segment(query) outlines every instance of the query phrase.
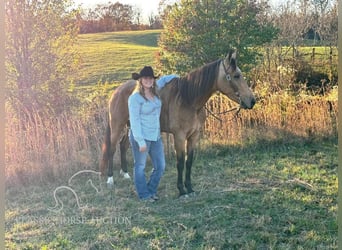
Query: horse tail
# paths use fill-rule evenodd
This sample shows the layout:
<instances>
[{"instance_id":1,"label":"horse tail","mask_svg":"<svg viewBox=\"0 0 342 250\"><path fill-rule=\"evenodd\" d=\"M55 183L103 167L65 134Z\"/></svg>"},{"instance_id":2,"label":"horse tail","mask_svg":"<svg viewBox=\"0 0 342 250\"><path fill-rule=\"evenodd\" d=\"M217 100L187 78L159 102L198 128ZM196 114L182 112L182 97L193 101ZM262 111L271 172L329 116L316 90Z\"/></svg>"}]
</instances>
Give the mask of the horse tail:
<instances>
[{"instance_id":1,"label":"horse tail","mask_svg":"<svg viewBox=\"0 0 342 250\"><path fill-rule=\"evenodd\" d=\"M111 137L111 133L110 128L109 121L108 121L106 129L104 141L102 145L102 159L100 163L100 171L102 176L104 176L106 171L107 171L108 164L111 147L111 141L110 143Z\"/></svg>"}]
</instances>

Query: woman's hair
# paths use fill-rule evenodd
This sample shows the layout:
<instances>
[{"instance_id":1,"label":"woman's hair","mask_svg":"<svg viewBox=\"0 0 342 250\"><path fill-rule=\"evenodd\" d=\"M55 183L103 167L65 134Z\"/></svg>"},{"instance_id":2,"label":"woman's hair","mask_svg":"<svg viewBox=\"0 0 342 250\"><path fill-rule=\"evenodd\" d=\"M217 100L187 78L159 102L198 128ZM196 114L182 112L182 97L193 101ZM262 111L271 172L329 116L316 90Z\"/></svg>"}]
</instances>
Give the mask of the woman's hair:
<instances>
[{"instance_id":1,"label":"woman's hair","mask_svg":"<svg viewBox=\"0 0 342 250\"><path fill-rule=\"evenodd\" d=\"M136 86L135 91L137 91L146 99L144 88L141 81L142 81L142 79L141 77L138 81L137 79L138 83ZM158 97L159 99L159 96L157 92L156 78L155 80L154 78L153 84L151 88L151 92L153 95Z\"/></svg>"}]
</instances>

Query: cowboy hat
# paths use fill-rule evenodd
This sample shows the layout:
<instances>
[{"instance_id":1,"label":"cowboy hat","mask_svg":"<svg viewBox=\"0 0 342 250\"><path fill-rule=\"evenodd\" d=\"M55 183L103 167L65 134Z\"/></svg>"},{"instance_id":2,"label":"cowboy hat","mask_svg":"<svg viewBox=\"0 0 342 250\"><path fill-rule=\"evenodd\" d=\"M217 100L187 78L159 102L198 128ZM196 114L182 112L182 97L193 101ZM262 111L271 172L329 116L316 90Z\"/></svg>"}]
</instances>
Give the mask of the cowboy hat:
<instances>
[{"instance_id":1,"label":"cowboy hat","mask_svg":"<svg viewBox=\"0 0 342 250\"><path fill-rule=\"evenodd\" d=\"M135 80L137 80L142 77L151 77L156 79L157 78L159 77L157 76L155 76L153 70L151 66L144 66L144 68L140 71L139 75L138 73L132 73L132 78Z\"/></svg>"}]
</instances>

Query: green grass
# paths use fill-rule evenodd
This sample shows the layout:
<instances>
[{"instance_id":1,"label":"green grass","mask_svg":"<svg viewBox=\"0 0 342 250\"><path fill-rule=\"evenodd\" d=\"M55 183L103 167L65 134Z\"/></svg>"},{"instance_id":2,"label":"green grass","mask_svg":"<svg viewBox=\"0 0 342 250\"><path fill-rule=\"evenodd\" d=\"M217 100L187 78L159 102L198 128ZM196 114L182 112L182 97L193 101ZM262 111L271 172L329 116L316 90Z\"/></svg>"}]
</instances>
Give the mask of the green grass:
<instances>
[{"instance_id":1,"label":"green grass","mask_svg":"<svg viewBox=\"0 0 342 250\"><path fill-rule=\"evenodd\" d=\"M67 192L62 193L63 208L58 214L47 210L55 206L53 192L56 187L67 184L67 179L54 183L6 188L6 249L238 249L337 249L337 140L324 140L311 143L299 142L286 144L275 141L257 142L243 146L201 145L201 151L197 153L193 173L193 184L197 195L186 199L179 199L176 187L176 171L174 159L168 159L167 169L159 188L160 202L153 204L147 204L137 201L132 182L121 179L115 171L115 190L106 189L104 181L98 182L94 178L94 185L102 189L99 194L82 178L74 180L72 186L78 193L83 209L79 209L72 195Z\"/></svg>"},{"instance_id":2,"label":"green grass","mask_svg":"<svg viewBox=\"0 0 342 250\"><path fill-rule=\"evenodd\" d=\"M157 51L157 40L161 30L151 30L147 31L114 32L94 34L86 34L80 35L79 42L79 52L82 58L79 82L75 84L82 85L93 85L99 82L120 82L131 78L131 73L136 72L145 65L153 64L154 60L154 56Z\"/></svg>"},{"instance_id":3,"label":"green grass","mask_svg":"<svg viewBox=\"0 0 342 250\"><path fill-rule=\"evenodd\" d=\"M145 204L137 200L132 182L121 179L117 169L115 173L115 190L106 189L105 180L92 179L93 187L88 181L91 175L81 176L69 185L68 181L75 166L80 170L86 167L97 170L97 164L89 165L85 155L77 154L77 162L67 162L62 166L56 165L53 170L59 178L47 178L24 184L19 183L7 185L6 190L5 234L6 249L272 249L337 249L337 138L322 139L313 137L307 140L292 135L291 140L282 136L267 138L267 133L252 129L239 144L214 144L203 140L196 155L192 175L192 180L196 195L185 199L179 199L176 184L176 170L174 156L168 156L167 168L159 188L160 201L154 204ZM128 78L145 64L153 64L157 38L160 31L143 31L139 32L125 32L84 35L80 36L80 51L83 56L82 71L83 76L74 90L77 94L87 96L86 102L96 106L98 99L106 104L108 92L119 83ZM68 185L77 193L82 208L79 208L71 190L60 189L57 194L64 207L56 213L54 191L62 185ZM78 112L90 115L92 111L83 104ZM25 168L29 168L28 164L24 164L20 172L25 180ZM47 161L47 157L42 165L54 164ZM57 140L70 143L73 138L67 140ZM129 156L129 166L132 166L132 160ZM101 190L98 194L93 186ZM79 129L78 134L86 133ZM96 154L92 152L91 159ZM109 84L98 84L104 82Z\"/></svg>"}]
</instances>

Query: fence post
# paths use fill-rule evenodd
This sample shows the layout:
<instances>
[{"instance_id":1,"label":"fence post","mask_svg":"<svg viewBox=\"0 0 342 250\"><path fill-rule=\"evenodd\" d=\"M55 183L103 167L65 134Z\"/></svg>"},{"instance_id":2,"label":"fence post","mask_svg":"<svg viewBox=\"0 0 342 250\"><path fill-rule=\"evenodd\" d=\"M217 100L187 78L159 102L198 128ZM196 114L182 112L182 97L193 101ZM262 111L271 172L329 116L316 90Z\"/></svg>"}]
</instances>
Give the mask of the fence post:
<instances>
[{"instance_id":1,"label":"fence post","mask_svg":"<svg viewBox=\"0 0 342 250\"><path fill-rule=\"evenodd\" d=\"M293 56L292 65L292 71L294 71L296 67L295 68L296 56L296 49L294 43L292 46L292 58Z\"/></svg>"},{"instance_id":2,"label":"fence post","mask_svg":"<svg viewBox=\"0 0 342 250\"><path fill-rule=\"evenodd\" d=\"M270 72L270 50L267 46L266 51L267 62L268 72Z\"/></svg>"},{"instance_id":3,"label":"fence post","mask_svg":"<svg viewBox=\"0 0 342 250\"><path fill-rule=\"evenodd\" d=\"M332 61L333 54L333 50L331 44L330 45L329 60L329 67L330 65L329 69L330 73L329 71L329 77L330 83L331 83L333 79L332 80L333 76L333 59Z\"/></svg>"},{"instance_id":4,"label":"fence post","mask_svg":"<svg viewBox=\"0 0 342 250\"><path fill-rule=\"evenodd\" d=\"M296 51L295 46L293 43L292 48L292 55L294 60L296 56L296 52L295 49Z\"/></svg>"},{"instance_id":5,"label":"fence post","mask_svg":"<svg viewBox=\"0 0 342 250\"><path fill-rule=\"evenodd\" d=\"M315 55L315 47L312 48L312 52L311 59L312 63L314 63Z\"/></svg>"}]
</instances>

